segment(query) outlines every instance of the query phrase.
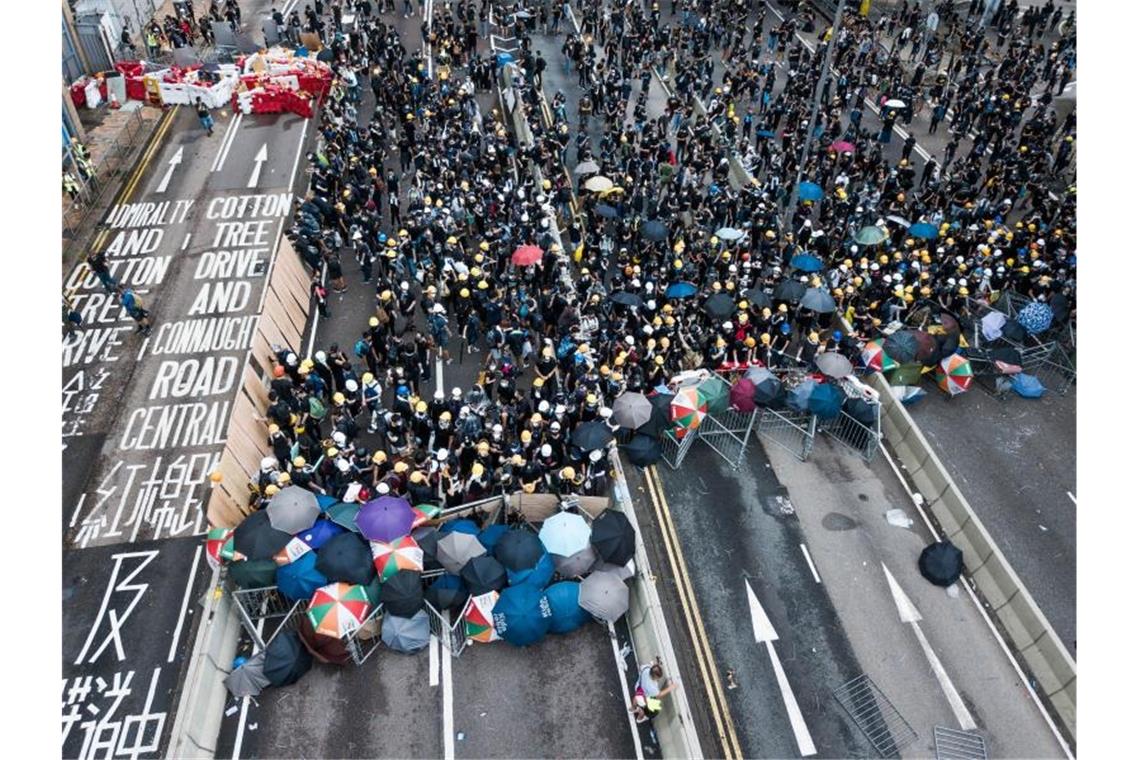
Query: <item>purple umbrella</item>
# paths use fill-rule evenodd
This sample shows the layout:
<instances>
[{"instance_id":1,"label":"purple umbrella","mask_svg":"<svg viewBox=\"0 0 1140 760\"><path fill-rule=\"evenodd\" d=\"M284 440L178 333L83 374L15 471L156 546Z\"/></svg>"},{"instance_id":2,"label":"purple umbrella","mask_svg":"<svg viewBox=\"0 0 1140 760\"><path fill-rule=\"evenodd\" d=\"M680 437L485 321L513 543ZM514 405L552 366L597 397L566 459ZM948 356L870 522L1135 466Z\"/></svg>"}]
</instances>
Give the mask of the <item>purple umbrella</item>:
<instances>
[{"instance_id":1,"label":"purple umbrella","mask_svg":"<svg viewBox=\"0 0 1140 760\"><path fill-rule=\"evenodd\" d=\"M355 518L362 535L370 540L389 542L410 533L415 516L408 501L401 498L390 496L383 496L366 502Z\"/></svg>"},{"instance_id":2,"label":"purple umbrella","mask_svg":"<svg viewBox=\"0 0 1140 760\"><path fill-rule=\"evenodd\" d=\"M734 384L730 390L730 403L733 409L747 413L755 410L756 406L753 398L756 386L752 381L746 378L742 377Z\"/></svg>"}]
</instances>

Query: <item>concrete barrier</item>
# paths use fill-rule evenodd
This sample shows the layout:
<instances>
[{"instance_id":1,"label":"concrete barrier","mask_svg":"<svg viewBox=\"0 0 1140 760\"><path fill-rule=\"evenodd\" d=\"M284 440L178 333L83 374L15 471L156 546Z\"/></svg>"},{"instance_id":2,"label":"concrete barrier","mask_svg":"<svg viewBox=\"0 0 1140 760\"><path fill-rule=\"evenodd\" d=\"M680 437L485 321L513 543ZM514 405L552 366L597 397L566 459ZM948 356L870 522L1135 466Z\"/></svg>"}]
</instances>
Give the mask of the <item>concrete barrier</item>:
<instances>
[{"instance_id":1,"label":"concrete barrier","mask_svg":"<svg viewBox=\"0 0 1140 760\"><path fill-rule=\"evenodd\" d=\"M966 570L977 592L1035 685L1044 702L1059 721L1070 742L1075 743L1077 682L1075 662L1019 578L948 473L903 405L894 397L886 380L877 372L870 383L879 393L882 404L882 434L914 487L923 498L930 514L937 522L942 535L962 550Z\"/></svg>"}]
</instances>

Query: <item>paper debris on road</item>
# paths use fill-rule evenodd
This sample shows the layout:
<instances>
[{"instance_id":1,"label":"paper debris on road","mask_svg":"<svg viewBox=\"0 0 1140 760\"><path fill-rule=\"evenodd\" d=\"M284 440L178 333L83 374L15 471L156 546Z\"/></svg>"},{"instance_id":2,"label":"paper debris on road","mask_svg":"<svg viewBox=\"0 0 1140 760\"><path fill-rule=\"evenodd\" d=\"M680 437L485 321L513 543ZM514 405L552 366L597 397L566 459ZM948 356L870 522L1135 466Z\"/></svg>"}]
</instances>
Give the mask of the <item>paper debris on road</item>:
<instances>
[{"instance_id":1,"label":"paper debris on road","mask_svg":"<svg viewBox=\"0 0 1140 760\"><path fill-rule=\"evenodd\" d=\"M913 524L913 520L908 517L903 509L891 509L886 511L885 516L888 523L896 527L905 528L910 528Z\"/></svg>"}]
</instances>

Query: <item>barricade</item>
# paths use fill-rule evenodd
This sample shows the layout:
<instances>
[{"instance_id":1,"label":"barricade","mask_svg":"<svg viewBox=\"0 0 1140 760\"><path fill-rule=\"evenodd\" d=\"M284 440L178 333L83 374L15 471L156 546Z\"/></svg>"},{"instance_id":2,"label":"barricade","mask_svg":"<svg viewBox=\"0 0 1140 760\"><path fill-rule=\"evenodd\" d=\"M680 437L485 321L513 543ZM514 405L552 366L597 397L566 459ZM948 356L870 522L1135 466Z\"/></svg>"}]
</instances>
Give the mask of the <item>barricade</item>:
<instances>
[{"instance_id":1,"label":"barricade","mask_svg":"<svg viewBox=\"0 0 1140 760\"><path fill-rule=\"evenodd\" d=\"M463 631L462 622L462 616L452 624L449 613L436 610L429 602L425 602L425 608L428 614L431 633L437 637L444 648L454 657L459 657L466 648L468 641Z\"/></svg>"},{"instance_id":2,"label":"barricade","mask_svg":"<svg viewBox=\"0 0 1140 760\"><path fill-rule=\"evenodd\" d=\"M225 591L231 598L244 629L258 649L262 649L281 630L295 623L295 612L301 602L290 603L279 591L276 586L251 589L236 588L227 582ZM267 625L272 629L268 636L264 636Z\"/></svg>"},{"instance_id":3,"label":"barricade","mask_svg":"<svg viewBox=\"0 0 1140 760\"><path fill-rule=\"evenodd\" d=\"M365 619L359 627L344 635L341 639L353 662L358 666L363 665L370 655L376 651L382 643L381 628L384 613L382 604L378 604Z\"/></svg>"},{"instance_id":4,"label":"barricade","mask_svg":"<svg viewBox=\"0 0 1140 760\"><path fill-rule=\"evenodd\" d=\"M1065 395L1076 382L1076 366L1067 351L1058 342L1049 343L1049 351L1037 351L1028 359L1023 360L1023 371L1036 376L1046 389L1059 395Z\"/></svg>"},{"instance_id":5,"label":"barricade","mask_svg":"<svg viewBox=\"0 0 1140 760\"><path fill-rule=\"evenodd\" d=\"M837 442L857 453L864 461L870 462L878 451L881 437L881 405L876 399L870 398L859 387L847 380L840 380L840 386L849 398L859 398L868 402L875 413L873 424L865 424L852 416L845 411L841 411L839 417L819 422L818 429Z\"/></svg>"},{"instance_id":6,"label":"barricade","mask_svg":"<svg viewBox=\"0 0 1140 760\"><path fill-rule=\"evenodd\" d=\"M661 437L663 455L662 459L671 469L676 470L681 466L689 450L700 435L694 430L689 430L684 437L678 439L669 431L664 432Z\"/></svg>"},{"instance_id":7,"label":"barricade","mask_svg":"<svg viewBox=\"0 0 1140 760\"><path fill-rule=\"evenodd\" d=\"M733 470L738 469L743 461L755 422L759 411L743 412L730 408L723 412L707 415L698 430L698 436L702 442L708 445L729 464Z\"/></svg>"},{"instance_id":8,"label":"barricade","mask_svg":"<svg viewBox=\"0 0 1140 760\"><path fill-rule=\"evenodd\" d=\"M812 450L818 422L814 414L787 409L777 410L766 407L753 424L758 438L784 448L802 461L806 461Z\"/></svg>"}]
</instances>

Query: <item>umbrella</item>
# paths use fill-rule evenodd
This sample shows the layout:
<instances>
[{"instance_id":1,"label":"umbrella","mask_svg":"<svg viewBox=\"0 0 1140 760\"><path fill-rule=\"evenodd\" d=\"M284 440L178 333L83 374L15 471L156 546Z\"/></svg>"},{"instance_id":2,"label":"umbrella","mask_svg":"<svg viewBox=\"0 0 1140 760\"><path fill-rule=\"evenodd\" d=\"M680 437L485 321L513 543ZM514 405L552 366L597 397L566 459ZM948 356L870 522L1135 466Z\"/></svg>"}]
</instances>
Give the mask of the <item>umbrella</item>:
<instances>
[{"instance_id":1,"label":"umbrella","mask_svg":"<svg viewBox=\"0 0 1140 760\"><path fill-rule=\"evenodd\" d=\"M578 164L575 168L573 172L576 175L593 174L601 170L599 166L594 160L588 160Z\"/></svg>"},{"instance_id":2,"label":"umbrella","mask_svg":"<svg viewBox=\"0 0 1140 760\"><path fill-rule=\"evenodd\" d=\"M264 688L270 684L269 679L265 676L264 671L266 652L263 650L250 658L226 676L223 682L233 697L240 698L250 696L258 696Z\"/></svg>"},{"instance_id":3,"label":"umbrella","mask_svg":"<svg viewBox=\"0 0 1140 760\"><path fill-rule=\"evenodd\" d=\"M725 227L718 229L714 234L723 241L734 242L744 236L744 232L738 229L730 227Z\"/></svg>"},{"instance_id":4,"label":"umbrella","mask_svg":"<svg viewBox=\"0 0 1140 760\"><path fill-rule=\"evenodd\" d=\"M635 546L635 532L624 513L607 508L595 519L591 527L591 542L598 554L604 561L617 565L624 565L634 556Z\"/></svg>"},{"instance_id":5,"label":"umbrella","mask_svg":"<svg viewBox=\"0 0 1140 760\"><path fill-rule=\"evenodd\" d=\"M365 503L355 519L362 535L370 540L381 541L390 541L411 532L415 516L408 501L394 496L382 496Z\"/></svg>"},{"instance_id":6,"label":"umbrella","mask_svg":"<svg viewBox=\"0 0 1140 760\"><path fill-rule=\"evenodd\" d=\"M553 555L568 557L590 546L591 529L589 525L581 515L566 511L561 511L546 519L543 523L538 535L539 540L546 551Z\"/></svg>"},{"instance_id":7,"label":"umbrella","mask_svg":"<svg viewBox=\"0 0 1140 760\"><path fill-rule=\"evenodd\" d=\"M543 254L542 249L536 245L522 245L513 252L511 259L512 263L519 266L528 266L533 265L541 261Z\"/></svg>"},{"instance_id":8,"label":"umbrella","mask_svg":"<svg viewBox=\"0 0 1140 760\"><path fill-rule=\"evenodd\" d=\"M480 531L478 535L478 539L481 545L485 548L487 552L493 554L495 547L500 539L510 530L509 526L501 523L490 525Z\"/></svg>"},{"instance_id":9,"label":"umbrella","mask_svg":"<svg viewBox=\"0 0 1140 760\"><path fill-rule=\"evenodd\" d=\"M793 256L790 263L793 269L809 273L820 272L824 267L823 261L818 257L808 254L798 254Z\"/></svg>"},{"instance_id":10,"label":"umbrella","mask_svg":"<svg viewBox=\"0 0 1140 760\"><path fill-rule=\"evenodd\" d=\"M996 340L1001 337L1003 328L1007 321L1006 315L999 311L990 311L981 319L981 329L983 338L988 341Z\"/></svg>"},{"instance_id":11,"label":"umbrella","mask_svg":"<svg viewBox=\"0 0 1140 760\"><path fill-rule=\"evenodd\" d=\"M635 430L636 434L656 437L671 426L670 417L671 400L675 397L671 394L658 394L648 397L653 408L650 419Z\"/></svg>"},{"instance_id":12,"label":"umbrella","mask_svg":"<svg viewBox=\"0 0 1140 760\"><path fill-rule=\"evenodd\" d=\"M679 390L672 400L670 407L670 418L674 424L674 434L678 439L683 438L688 431L698 429L707 413L707 407L694 385Z\"/></svg>"},{"instance_id":13,"label":"umbrella","mask_svg":"<svg viewBox=\"0 0 1140 760\"><path fill-rule=\"evenodd\" d=\"M335 504L339 503L338 499L330 495L324 494L317 494L316 497L318 505L322 513L324 513Z\"/></svg>"},{"instance_id":14,"label":"umbrella","mask_svg":"<svg viewBox=\"0 0 1140 760\"><path fill-rule=\"evenodd\" d=\"M851 362L844 356L838 352L831 351L818 355L815 359L816 366L822 374L826 375L833 378L841 378L852 374L854 368Z\"/></svg>"},{"instance_id":15,"label":"umbrella","mask_svg":"<svg viewBox=\"0 0 1140 760\"><path fill-rule=\"evenodd\" d=\"M892 386L891 391L893 396L905 405L909 405L923 398L927 395L925 390L916 386Z\"/></svg>"},{"instance_id":16,"label":"umbrella","mask_svg":"<svg viewBox=\"0 0 1140 760\"><path fill-rule=\"evenodd\" d=\"M597 553L593 546L589 546L569 556L552 555L558 573L565 578L584 576L596 565L598 560Z\"/></svg>"},{"instance_id":17,"label":"umbrella","mask_svg":"<svg viewBox=\"0 0 1140 760\"><path fill-rule=\"evenodd\" d=\"M590 617L588 613L580 607L579 602L580 582L571 580L564 580L549 586L545 591L551 614L549 632L560 634L569 633L577 629L589 621Z\"/></svg>"},{"instance_id":18,"label":"umbrella","mask_svg":"<svg viewBox=\"0 0 1140 760\"><path fill-rule=\"evenodd\" d=\"M819 384L817 380L811 379L807 379L796 386L791 392L786 395L785 400L786 404L791 408L796 410L805 412L809 410L809 404L811 396L817 385Z\"/></svg>"},{"instance_id":19,"label":"umbrella","mask_svg":"<svg viewBox=\"0 0 1140 760\"><path fill-rule=\"evenodd\" d=\"M437 611L454 610L463 606L469 596L468 590L461 578L457 575L448 573L438 576L425 592L425 598Z\"/></svg>"},{"instance_id":20,"label":"umbrella","mask_svg":"<svg viewBox=\"0 0 1140 760\"><path fill-rule=\"evenodd\" d=\"M697 389L701 400L704 404L709 414L718 414L727 410L729 403L729 394L730 386L715 375L712 375L698 385Z\"/></svg>"},{"instance_id":21,"label":"umbrella","mask_svg":"<svg viewBox=\"0 0 1140 760\"><path fill-rule=\"evenodd\" d=\"M206 554L207 560L211 568L216 568L220 567L225 558L222 557L222 550L226 545L234 532L232 528L226 527L210 528L206 535Z\"/></svg>"},{"instance_id":22,"label":"umbrella","mask_svg":"<svg viewBox=\"0 0 1140 760\"><path fill-rule=\"evenodd\" d=\"M777 376L768 369L759 369L759 373L755 373L751 381L754 385L753 400L756 405L764 407L775 406L781 402L785 395L785 389Z\"/></svg>"},{"instance_id":23,"label":"umbrella","mask_svg":"<svg viewBox=\"0 0 1140 760\"><path fill-rule=\"evenodd\" d=\"M466 533L472 535L477 535L480 531L479 527L472 519L462 518L445 522L440 529L441 536L453 532Z\"/></svg>"},{"instance_id":24,"label":"umbrella","mask_svg":"<svg viewBox=\"0 0 1140 760\"><path fill-rule=\"evenodd\" d=\"M234 549L249 559L269 559L286 545L292 538L291 533L275 528L270 521L270 516L267 511L261 510L251 514L238 525L234 532Z\"/></svg>"},{"instance_id":25,"label":"umbrella","mask_svg":"<svg viewBox=\"0 0 1140 760\"><path fill-rule=\"evenodd\" d=\"M228 566L227 575L231 582L243 589L266 588L276 584L278 565L273 559L252 559L232 563Z\"/></svg>"},{"instance_id":26,"label":"umbrella","mask_svg":"<svg viewBox=\"0 0 1140 760\"><path fill-rule=\"evenodd\" d=\"M823 198L824 192L822 187L814 182L806 181L800 183L798 188L799 192L798 196L800 201L817 201Z\"/></svg>"},{"instance_id":27,"label":"umbrella","mask_svg":"<svg viewBox=\"0 0 1140 760\"><path fill-rule=\"evenodd\" d=\"M855 242L861 245L870 246L879 244L886 240L888 236L887 232L883 228L872 225L863 227L856 235Z\"/></svg>"},{"instance_id":28,"label":"umbrella","mask_svg":"<svg viewBox=\"0 0 1140 760\"><path fill-rule=\"evenodd\" d=\"M843 403L843 411L860 423L868 427L874 427L875 423L879 416L879 405L858 397L847 397Z\"/></svg>"},{"instance_id":29,"label":"umbrella","mask_svg":"<svg viewBox=\"0 0 1140 760\"><path fill-rule=\"evenodd\" d=\"M919 569L922 576L935 585L946 587L953 585L959 578L963 568L963 552L952 543L939 541L930 544L921 552L918 563Z\"/></svg>"},{"instance_id":30,"label":"umbrella","mask_svg":"<svg viewBox=\"0 0 1140 760\"><path fill-rule=\"evenodd\" d=\"M888 215L884 218L888 221L909 229L912 223L908 220L900 216L896 215Z\"/></svg>"},{"instance_id":31,"label":"umbrella","mask_svg":"<svg viewBox=\"0 0 1140 760\"><path fill-rule=\"evenodd\" d=\"M298 634L294 631L285 631L273 638L266 647L263 669L264 676L272 686L287 686L299 680L312 667L312 656L303 645Z\"/></svg>"},{"instance_id":32,"label":"umbrella","mask_svg":"<svg viewBox=\"0 0 1140 760\"><path fill-rule=\"evenodd\" d=\"M839 416L845 397L843 391L835 385L830 383L817 383L813 388L808 399L808 409L819 418L824 420L833 419Z\"/></svg>"},{"instance_id":33,"label":"umbrella","mask_svg":"<svg viewBox=\"0 0 1140 760\"><path fill-rule=\"evenodd\" d=\"M915 355L916 360L928 366L934 366L938 360L941 347L938 340L931 333L924 331L914 331L914 336L917 347Z\"/></svg>"},{"instance_id":34,"label":"umbrella","mask_svg":"<svg viewBox=\"0 0 1140 760\"><path fill-rule=\"evenodd\" d=\"M614 185L613 181L603 175L598 175L585 180L584 187L591 192L601 192L611 189Z\"/></svg>"},{"instance_id":35,"label":"umbrella","mask_svg":"<svg viewBox=\"0 0 1140 760\"><path fill-rule=\"evenodd\" d=\"M938 228L933 224L925 222L917 222L909 226L908 235L914 237L922 239L933 239L937 237L938 233Z\"/></svg>"},{"instance_id":36,"label":"umbrella","mask_svg":"<svg viewBox=\"0 0 1140 760\"><path fill-rule=\"evenodd\" d=\"M486 643L498 640L498 636L495 629L492 612L499 598L499 593L493 590L483 594L474 596L468 601L462 614L465 635L468 640Z\"/></svg>"},{"instance_id":37,"label":"umbrella","mask_svg":"<svg viewBox=\"0 0 1140 760\"><path fill-rule=\"evenodd\" d=\"M649 421L652 415L653 407L647 398L641 393L627 391L617 398L612 407L612 420L621 427L635 429Z\"/></svg>"},{"instance_id":38,"label":"umbrella","mask_svg":"<svg viewBox=\"0 0 1140 760\"><path fill-rule=\"evenodd\" d=\"M655 220L651 220L646 222L641 226L640 231L641 236L648 240L658 242L663 241L667 238L668 234L666 226L662 222Z\"/></svg>"},{"instance_id":39,"label":"umbrella","mask_svg":"<svg viewBox=\"0 0 1140 760\"><path fill-rule=\"evenodd\" d=\"M413 529L412 536L417 542L424 552L425 560L434 562L436 558L436 550L441 534L439 528L425 525Z\"/></svg>"},{"instance_id":40,"label":"umbrella","mask_svg":"<svg viewBox=\"0 0 1140 760\"><path fill-rule=\"evenodd\" d=\"M1042 302L1034 301L1024 306L1017 315L1017 321L1030 335L1036 335L1048 329L1054 319L1054 313L1048 305Z\"/></svg>"},{"instance_id":41,"label":"umbrella","mask_svg":"<svg viewBox=\"0 0 1140 760\"><path fill-rule=\"evenodd\" d=\"M269 516L269 522L273 527L291 534L295 534L311 528L320 514L320 509L315 495L307 489L296 486L288 486L274 495L265 510Z\"/></svg>"},{"instance_id":42,"label":"umbrella","mask_svg":"<svg viewBox=\"0 0 1140 760\"><path fill-rule=\"evenodd\" d=\"M506 572L509 586L526 585L541 589L545 587L553 578L556 568L553 558L544 550L536 562L531 566L519 570L508 568Z\"/></svg>"},{"instance_id":43,"label":"umbrella","mask_svg":"<svg viewBox=\"0 0 1140 760\"><path fill-rule=\"evenodd\" d=\"M437 560L449 573L459 573L469 561L486 553L486 548L479 540L477 536L458 531L454 531L442 536L438 541L435 554Z\"/></svg>"},{"instance_id":44,"label":"umbrella","mask_svg":"<svg viewBox=\"0 0 1140 760\"><path fill-rule=\"evenodd\" d=\"M740 377L732 386L729 395L730 403L733 409L743 412L750 412L755 410L755 402L753 398L756 388L755 384L750 380L744 377Z\"/></svg>"},{"instance_id":45,"label":"umbrella","mask_svg":"<svg viewBox=\"0 0 1140 760\"><path fill-rule=\"evenodd\" d=\"M743 295L749 303L758 308L772 308L772 300L770 296L762 290L758 288L751 288L744 291Z\"/></svg>"},{"instance_id":46,"label":"umbrella","mask_svg":"<svg viewBox=\"0 0 1140 760\"><path fill-rule=\"evenodd\" d=\"M329 584L316 590L311 599L306 614L314 630L318 634L335 638L340 638L357 630L373 609L364 586L340 582Z\"/></svg>"},{"instance_id":47,"label":"umbrella","mask_svg":"<svg viewBox=\"0 0 1140 760\"><path fill-rule=\"evenodd\" d=\"M670 284L666 289L665 294L666 298L677 298L681 299L691 297L697 293L698 289L696 285L692 283L683 281Z\"/></svg>"},{"instance_id":48,"label":"umbrella","mask_svg":"<svg viewBox=\"0 0 1140 760\"><path fill-rule=\"evenodd\" d=\"M590 451L604 448L613 439L613 435L607 424L599 420L593 420L583 424L579 424L571 434L571 442L576 446L584 451Z\"/></svg>"},{"instance_id":49,"label":"umbrella","mask_svg":"<svg viewBox=\"0 0 1140 760\"><path fill-rule=\"evenodd\" d=\"M327 514L328 518L334 523L346 529L359 534L360 530L356 523L356 517L361 508L361 504L351 503L337 503L328 509Z\"/></svg>"},{"instance_id":50,"label":"umbrella","mask_svg":"<svg viewBox=\"0 0 1140 760\"><path fill-rule=\"evenodd\" d=\"M883 104L884 107L893 109L894 108L901 108L905 107L905 102L899 99L895 98L886 100Z\"/></svg>"},{"instance_id":51,"label":"umbrella","mask_svg":"<svg viewBox=\"0 0 1140 760\"><path fill-rule=\"evenodd\" d=\"M792 303L798 303L805 293L807 289L806 285L798 280L786 279L777 284L773 292L772 296L775 300L784 301Z\"/></svg>"},{"instance_id":52,"label":"umbrella","mask_svg":"<svg viewBox=\"0 0 1140 760\"><path fill-rule=\"evenodd\" d=\"M583 580L579 588L579 604L582 609L596 617L611 623L620 618L629 609L629 589L616 574L609 572L593 572Z\"/></svg>"},{"instance_id":53,"label":"umbrella","mask_svg":"<svg viewBox=\"0 0 1140 760\"><path fill-rule=\"evenodd\" d=\"M370 542L374 566L381 581L385 581L401 570L410 570L418 572L422 572L424 568L423 551L411 536L403 536L391 542L375 541Z\"/></svg>"},{"instance_id":54,"label":"umbrella","mask_svg":"<svg viewBox=\"0 0 1140 760\"><path fill-rule=\"evenodd\" d=\"M852 143L844 141L835 141L829 146L829 150L838 153L852 153L855 151L855 147Z\"/></svg>"},{"instance_id":55,"label":"umbrella","mask_svg":"<svg viewBox=\"0 0 1140 760\"><path fill-rule=\"evenodd\" d=\"M914 362L907 362L896 366L891 372L888 379L891 385L916 385L921 381L923 368L921 364Z\"/></svg>"},{"instance_id":56,"label":"umbrella","mask_svg":"<svg viewBox=\"0 0 1140 760\"><path fill-rule=\"evenodd\" d=\"M812 288L806 289L800 301L800 306L811 311L819 313L830 313L836 311L837 305L829 292L825 289L821 287Z\"/></svg>"},{"instance_id":57,"label":"umbrella","mask_svg":"<svg viewBox=\"0 0 1140 760\"><path fill-rule=\"evenodd\" d=\"M733 313L736 308L736 304L731 296L723 292L712 294L705 302L704 309L712 318L721 319Z\"/></svg>"},{"instance_id":58,"label":"umbrella","mask_svg":"<svg viewBox=\"0 0 1140 760\"><path fill-rule=\"evenodd\" d=\"M357 534L346 532L329 539L317 552L317 569L331 581L365 585L376 577L368 544Z\"/></svg>"},{"instance_id":59,"label":"umbrella","mask_svg":"<svg viewBox=\"0 0 1140 760\"><path fill-rule=\"evenodd\" d=\"M492 618L496 632L501 638L516 646L527 646L541 640L549 630L552 616L549 603L542 591L530 586L511 586L501 593L492 611Z\"/></svg>"},{"instance_id":60,"label":"umbrella","mask_svg":"<svg viewBox=\"0 0 1140 760\"><path fill-rule=\"evenodd\" d=\"M400 570L386 581L381 587L379 597L387 613L401 617L411 617L421 610L423 605L423 590L419 572L411 570Z\"/></svg>"},{"instance_id":61,"label":"umbrella","mask_svg":"<svg viewBox=\"0 0 1140 760\"><path fill-rule=\"evenodd\" d=\"M412 526L413 530L437 518L442 511L440 505L428 503L423 503L412 507L414 517Z\"/></svg>"},{"instance_id":62,"label":"umbrella","mask_svg":"<svg viewBox=\"0 0 1140 760\"><path fill-rule=\"evenodd\" d=\"M1046 389L1037 377L1033 375L1025 373L1018 373L1013 376L1010 382L1010 388L1022 398L1034 399L1039 398L1044 395Z\"/></svg>"},{"instance_id":63,"label":"umbrella","mask_svg":"<svg viewBox=\"0 0 1140 760\"><path fill-rule=\"evenodd\" d=\"M460 576L466 584L471 594L477 596L490 591L498 591L507 586L507 579L506 572L501 563L493 557L487 556L478 556L468 561L462 569Z\"/></svg>"},{"instance_id":64,"label":"umbrella","mask_svg":"<svg viewBox=\"0 0 1140 760\"><path fill-rule=\"evenodd\" d=\"M431 638L430 623L427 611L421 609L409 618L392 615L385 615L380 633L382 640L387 647L395 651L408 654L413 654L427 647Z\"/></svg>"},{"instance_id":65,"label":"umbrella","mask_svg":"<svg viewBox=\"0 0 1140 760\"><path fill-rule=\"evenodd\" d=\"M516 528L507 531L497 543L494 550L494 556L507 570L523 570L534 567L545 552L543 544L535 533L528 529L522 528Z\"/></svg>"},{"instance_id":66,"label":"umbrella","mask_svg":"<svg viewBox=\"0 0 1140 760\"><path fill-rule=\"evenodd\" d=\"M641 306L642 300L639 296L631 292L618 290L614 291L609 294L609 300L622 305L635 308Z\"/></svg>"},{"instance_id":67,"label":"umbrella","mask_svg":"<svg viewBox=\"0 0 1140 760\"><path fill-rule=\"evenodd\" d=\"M1005 322L1001 329L1001 337L1018 344L1023 344L1027 341L1028 335L1028 331L1020 324L1016 320Z\"/></svg>"},{"instance_id":68,"label":"umbrella","mask_svg":"<svg viewBox=\"0 0 1140 760\"><path fill-rule=\"evenodd\" d=\"M883 343L883 339L877 338L866 343L861 352L861 356L864 366L875 371L888 371L898 366L898 362L888 356L884 350Z\"/></svg>"},{"instance_id":69,"label":"umbrella","mask_svg":"<svg viewBox=\"0 0 1140 760\"><path fill-rule=\"evenodd\" d=\"M955 396L967 391L972 383L973 379L973 370L969 360L959 354L952 354L941 361L935 373L935 379L939 388L946 392L951 396Z\"/></svg>"},{"instance_id":70,"label":"umbrella","mask_svg":"<svg viewBox=\"0 0 1140 760\"><path fill-rule=\"evenodd\" d=\"M909 363L915 360L918 350L918 343L915 331L905 330L900 330L891 334L883 341L882 348L886 355L898 363Z\"/></svg>"},{"instance_id":71,"label":"umbrella","mask_svg":"<svg viewBox=\"0 0 1140 760\"><path fill-rule=\"evenodd\" d=\"M291 601L306 600L310 599L316 590L329 584L329 579L317 569L317 556L315 552L309 552L296 560L278 568L275 574L276 584L280 593L287 599Z\"/></svg>"},{"instance_id":72,"label":"umbrella","mask_svg":"<svg viewBox=\"0 0 1140 760\"><path fill-rule=\"evenodd\" d=\"M620 214L616 208L608 204L599 203L594 207L594 211L598 216L609 219L617 218Z\"/></svg>"},{"instance_id":73,"label":"umbrella","mask_svg":"<svg viewBox=\"0 0 1140 760\"><path fill-rule=\"evenodd\" d=\"M773 130L758 130L756 134L760 137L765 138L772 138L776 136L776 134ZM697 19L692 19L695 23Z\"/></svg>"},{"instance_id":74,"label":"umbrella","mask_svg":"<svg viewBox=\"0 0 1140 760\"><path fill-rule=\"evenodd\" d=\"M298 533L296 537L313 550L318 549L334 536L346 531L343 527L327 519L322 518L317 520L311 528Z\"/></svg>"}]
</instances>

